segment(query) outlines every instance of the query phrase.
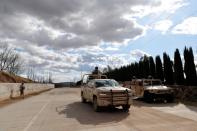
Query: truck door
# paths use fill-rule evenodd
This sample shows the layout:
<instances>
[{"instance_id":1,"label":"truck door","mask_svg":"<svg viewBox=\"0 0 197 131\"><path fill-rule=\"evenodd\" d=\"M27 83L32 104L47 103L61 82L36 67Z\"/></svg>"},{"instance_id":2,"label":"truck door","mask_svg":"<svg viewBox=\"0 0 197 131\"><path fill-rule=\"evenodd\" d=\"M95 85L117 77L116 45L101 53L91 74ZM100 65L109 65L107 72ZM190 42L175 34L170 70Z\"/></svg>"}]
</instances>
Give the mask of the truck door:
<instances>
[{"instance_id":1,"label":"truck door","mask_svg":"<svg viewBox=\"0 0 197 131\"><path fill-rule=\"evenodd\" d=\"M131 90L133 95L136 96L136 82L137 81L133 80L131 82Z\"/></svg>"},{"instance_id":2,"label":"truck door","mask_svg":"<svg viewBox=\"0 0 197 131\"><path fill-rule=\"evenodd\" d=\"M136 84L136 88L135 86L136 90L136 93L137 97L141 97L143 85L142 81L138 81Z\"/></svg>"},{"instance_id":3,"label":"truck door","mask_svg":"<svg viewBox=\"0 0 197 131\"><path fill-rule=\"evenodd\" d=\"M139 96L142 97L144 96L144 90L145 86L143 80L140 84L139 92Z\"/></svg>"}]
</instances>

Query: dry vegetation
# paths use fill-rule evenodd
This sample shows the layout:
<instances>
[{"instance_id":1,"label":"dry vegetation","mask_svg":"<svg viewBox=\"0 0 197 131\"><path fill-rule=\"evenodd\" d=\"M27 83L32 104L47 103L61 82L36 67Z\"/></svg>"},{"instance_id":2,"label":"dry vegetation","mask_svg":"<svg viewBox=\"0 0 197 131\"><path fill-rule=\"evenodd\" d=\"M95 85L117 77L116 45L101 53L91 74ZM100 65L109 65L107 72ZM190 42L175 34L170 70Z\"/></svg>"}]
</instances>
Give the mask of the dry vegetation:
<instances>
[{"instance_id":1,"label":"dry vegetation","mask_svg":"<svg viewBox=\"0 0 197 131\"><path fill-rule=\"evenodd\" d=\"M21 82L28 83L32 83L32 80L25 78L15 75L12 75L8 73L4 72L1 71L0 74L0 83L23 83Z\"/></svg>"},{"instance_id":2,"label":"dry vegetation","mask_svg":"<svg viewBox=\"0 0 197 131\"><path fill-rule=\"evenodd\" d=\"M47 83L52 83L52 75L50 72L38 75L38 73L34 67L25 67L29 70L26 70L25 69L24 65L28 65L23 62L22 58L15 48L11 47L10 48L7 44L3 43L0 42L1 46L0 44L0 82L14 83L21 82L29 83L30 82ZM27 78L23 78L18 76L19 74L23 74L27 71Z\"/></svg>"}]
</instances>

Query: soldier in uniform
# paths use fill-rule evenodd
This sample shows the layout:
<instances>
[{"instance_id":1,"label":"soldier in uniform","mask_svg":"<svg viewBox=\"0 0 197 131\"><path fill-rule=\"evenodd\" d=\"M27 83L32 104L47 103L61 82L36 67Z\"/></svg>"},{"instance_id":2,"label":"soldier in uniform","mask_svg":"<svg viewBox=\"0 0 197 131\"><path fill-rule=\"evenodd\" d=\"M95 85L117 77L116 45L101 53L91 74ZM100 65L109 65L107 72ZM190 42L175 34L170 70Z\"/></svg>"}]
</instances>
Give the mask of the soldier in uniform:
<instances>
[{"instance_id":1,"label":"soldier in uniform","mask_svg":"<svg viewBox=\"0 0 197 131\"><path fill-rule=\"evenodd\" d=\"M92 72L93 75L96 75L92 77L94 78L89 78L92 79L98 79L99 78L100 79L102 74L100 70L99 70L97 66L96 66L94 70Z\"/></svg>"},{"instance_id":2,"label":"soldier in uniform","mask_svg":"<svg viewBox=\"0 0 197 131\"><path fill-rule=\"evenodd\" d=\"M24 100L24 92L25 88L24 83L21 83L20 88L20 96L23 97Z\"/></svg>"},{"instance_id":3,"label":"soldier in uniform","mask_svg":"<svg viewBox=\"0 0 197 131\"><path fill-rule=\"evenodd\" d=\"M101 74L101 73L100 69L99 71L97 65L92 73L93 74L97 75Z\"/></svg>"}]
</instances>

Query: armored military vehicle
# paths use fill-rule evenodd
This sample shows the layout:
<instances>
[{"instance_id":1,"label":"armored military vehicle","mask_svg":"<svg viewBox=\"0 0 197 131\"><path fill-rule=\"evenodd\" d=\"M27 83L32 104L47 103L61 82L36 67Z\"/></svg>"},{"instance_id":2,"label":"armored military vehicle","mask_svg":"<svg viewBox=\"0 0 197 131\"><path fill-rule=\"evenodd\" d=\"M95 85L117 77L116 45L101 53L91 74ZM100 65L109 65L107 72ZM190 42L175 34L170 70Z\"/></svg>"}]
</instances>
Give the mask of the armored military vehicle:
<instances>
[{"instance_id":1,"label":"armored military vehicle","mask_svg":"<svg viewBox=\"0 0 197 131\"><path fill-rule=\"evenodd\" d=\"M133 79L130 87L134 96L138 98L143 98L145 101L150 102L154 101L161 100L165 102L172 102L174 100L174 96L173 89L169 87L163 85L161 80L157 79Z\"/></svg>"}]
</instances>

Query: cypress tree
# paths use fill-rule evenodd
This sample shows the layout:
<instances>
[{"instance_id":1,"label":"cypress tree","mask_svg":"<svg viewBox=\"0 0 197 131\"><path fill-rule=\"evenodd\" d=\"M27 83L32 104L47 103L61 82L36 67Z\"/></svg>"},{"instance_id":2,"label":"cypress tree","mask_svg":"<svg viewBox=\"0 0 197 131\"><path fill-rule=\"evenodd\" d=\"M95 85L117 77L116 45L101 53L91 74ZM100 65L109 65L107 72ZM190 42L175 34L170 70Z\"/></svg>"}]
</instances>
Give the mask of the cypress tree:
<instances>
[{"instance_id":1,"label":"cypress tree","mask_svg":"<svg viewBox=\"0 0 197 131\"><path fill-rule=\"evenodd\" d=\"M189 49L185 47L184 51L184 55L185 63L184 70L186 77L186 81L187 85L197 85L197 79L196 70L195 66L194 61L193 51L191 47Z\"/></svg>"},{"instance_id":2,"label":"cypress tree","mask_svg":"<svg viewBox=\"0 0 197 131\"><path fill-rule=\"evenodd\" d=\"M145 55L143 58L143 74L144 78L148 78L149 74L150 75L149 71L150 72L149 62L149 58Z\"/></svg>"},{"instance_id":3,"label":"cypress tree","mask_svg":"<svg viewBox=\"0 0 197 131\"><path fill-rule=\"evenodd\" d=\"M144 78L144 74L143 61L139 61L139 78Z\"/></svg>"},{"instance_id":4,"label":"cypress tree","mask_svg":"<svg viewBox=\"0 0 197 131\"><path fill-rule=\"evenodd\" d=\"M170 85L174 83L173 76L173 71L172 67L173 63L170 59L170 58L164 51L163 55L164 67L164 77L166 81L165 80L165 84L166 84Z\"/></svg>"},{"instance_id":5,"label":"cypress tree","mask_svg":"<svg viewBox=\"0 0 197 131\"><path fill-rule=\"evenodd\" d=\"M190 81L189 78L190 80L190 75L189 71L190 73L189 66L189 57L188 59L189 55L189 52L187 48L185 46L184 53L184 59L185 61L184 66L184 70L186 78L186 85L189 85Z\"/></svg>"},{"instance_id":6,"label":"cypress tree","mask_svg":"<svg viewBox=\"0 0 197 131\"><path fill-rule=\"evenodd\" d=\"M156 78L161 80L164 81L164 77L163 72L162 63L160 57L161 56L156 56L155 60L156 62L156 77L155 75Z\"/></svg>"},{"instance_id":7,"label":"cypress tree","mask_svg":"<svg viewBox=\"0 0 197 131\"><path fill-rule=\"evenodd\" d=\"M126 77L126 79L124 79L128 81L131 80L131 65L127 65L125 70L125 74L124 74Z\"/></svg>"},{"instance_id":8,"label":"cypress tree","mask_svg":"<svg viewBox=\"0 0 197 131\"><path fill-rule=\"evenodd\" d=\"M152 56L150 56L149 59L150 73L150 74L154 79L155 77L155 64Z\"/></svg>"},{"instance_id":9,"label":"cypress tree","mask_svg":"<svg viewBox=\"0 0 197 131\"><path fill-rule=\"evenodd\" d=\"M184 80L183 67L182 62L179 51L177 48L174 54L174 71L175 83L179 85L183 85L184 84Z\"/></svg>"},{"instance_id":10,"label":"cypress tree","mask_svg":"<svg viewBox=\"0 0 197 131\"><path fill-rule=\"evenodd\" d=\"M130 76L130 80L134 77L132 76L136 76L135 75L134 69L135 71L134 67L134 63L131 63L130 68L131 72Z\"/></svg>"},{"instance_id":11,"label":"cypress tree","mask_svg":"<svg viewBox=\"0 0 197 131\"><path fill-rule=\"evenodd\" d=\"M135 62L134 67L134 74L136 75L133 75L137 78L140 78L139 73L139 63Z\"/></svg>"},{"instance_id":12,"label":"cypress tree","mask_svg":"<svg viewBox=\"0 0 197 131\"><path fill-rule=\"evenodd\" d=\"M197 80L196 69L194 61L194 57L192 48L190 46L189 50L190 58L190 62L191 76L191 80L193 85L197 85Z\"/></svg>"}]
</instances>

